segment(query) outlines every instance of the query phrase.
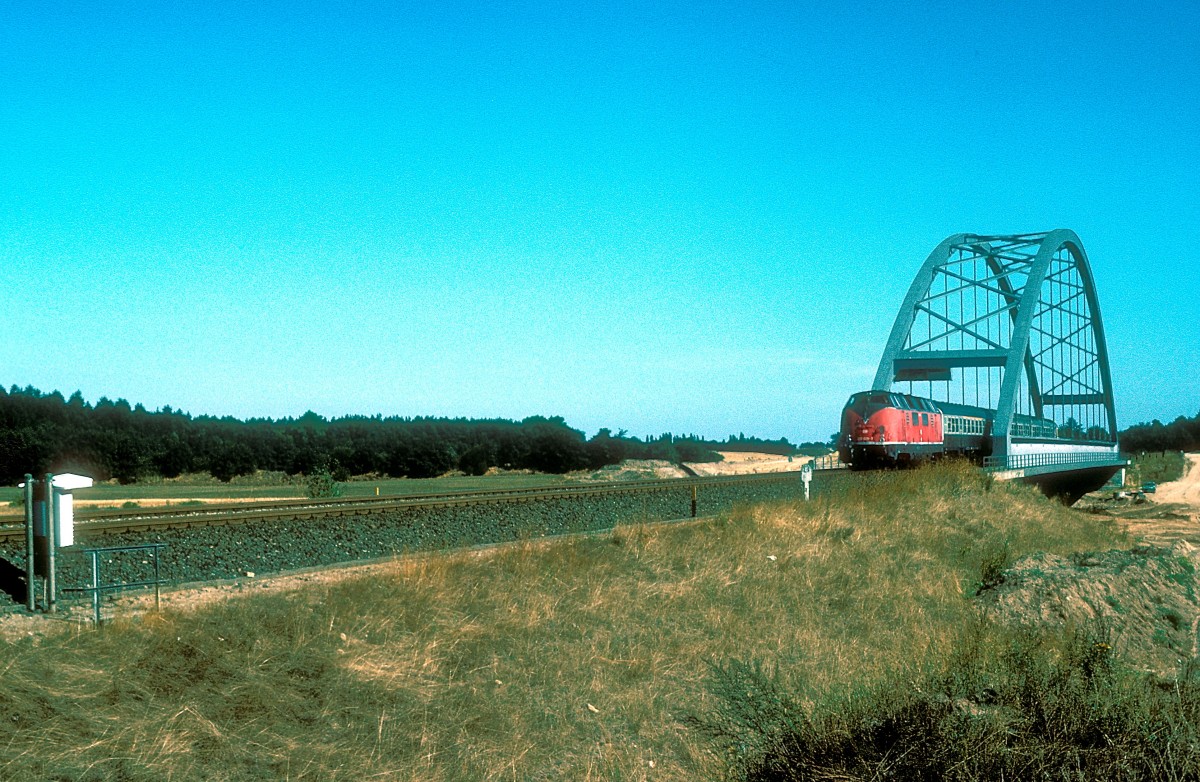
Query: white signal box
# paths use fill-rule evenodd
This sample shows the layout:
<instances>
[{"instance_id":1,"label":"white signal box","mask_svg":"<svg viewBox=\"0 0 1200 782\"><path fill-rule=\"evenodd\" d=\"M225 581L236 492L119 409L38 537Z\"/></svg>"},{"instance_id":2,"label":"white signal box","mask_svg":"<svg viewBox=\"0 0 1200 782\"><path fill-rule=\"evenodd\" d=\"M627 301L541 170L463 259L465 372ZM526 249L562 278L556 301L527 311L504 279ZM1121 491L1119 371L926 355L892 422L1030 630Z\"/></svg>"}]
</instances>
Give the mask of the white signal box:
<instances>
[{"instance_id":1,"label":"white signal box","mask_svg":"<svg viewBox=\"0 0 1200 782\"><path fill-rule=\"evenodd\" d=\"M55 476L52 480L52 485L56 492L54 507L55 536L57 545L61 547L71 546L74 542L73 490L93 487L93 481L90 477L67 473Z\"/></svg>"}]
</instances>

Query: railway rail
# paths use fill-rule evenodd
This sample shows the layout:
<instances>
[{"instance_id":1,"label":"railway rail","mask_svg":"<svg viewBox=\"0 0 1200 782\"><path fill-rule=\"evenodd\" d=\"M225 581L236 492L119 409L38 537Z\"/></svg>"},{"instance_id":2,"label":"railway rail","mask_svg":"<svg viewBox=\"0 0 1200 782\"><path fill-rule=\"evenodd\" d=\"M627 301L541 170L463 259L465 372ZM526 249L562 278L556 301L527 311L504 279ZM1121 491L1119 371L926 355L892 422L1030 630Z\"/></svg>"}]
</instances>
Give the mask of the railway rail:
<instances>
[{"instance_id":1,"label":"railway rail","mask_svg":"<svg viewBox=\"0 0 1200 782\"><path fill-rule=\"evenodd\" d=\"M240 524L260 521L297 520L360 515L406 509L514 503L609 494L622 494L673 490L682 487L693 487L699 492L703 487L745 483L766 483L801 479L798 471L743 475L632 481L495 490L475 490L450 493L323 500L301 499L262 502L224 503L218 506L186 506L128 509L96 509L79 512L76 517L77 533L104 534ZM24 539L24 517L16 515L0 516L0 544Z\"/></svg>"}]
</instances>

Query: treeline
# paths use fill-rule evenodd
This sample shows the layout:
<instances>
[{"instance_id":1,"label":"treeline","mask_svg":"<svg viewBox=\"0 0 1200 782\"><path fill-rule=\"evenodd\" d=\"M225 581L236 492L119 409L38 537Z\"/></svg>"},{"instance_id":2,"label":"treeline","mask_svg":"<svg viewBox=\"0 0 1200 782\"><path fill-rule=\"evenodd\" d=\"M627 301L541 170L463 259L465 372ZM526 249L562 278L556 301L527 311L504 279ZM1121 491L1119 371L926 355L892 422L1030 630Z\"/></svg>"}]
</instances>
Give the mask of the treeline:
<instances>
[{"instance_id":1,"label":"treeline","mask_svg":"<svg viewBox=\"0 0 1200 782\"><path fill-rule=\"evenodd\" d=\"M1140 423L1122 431L1119 436L1120 447L1124 452L1134 454L1145 452L1170 451L1200 451L1200 412L1195 417L1189 418L1181 416L1171 423L1165 425L1156 419L1149 423Z\"/></svg>"},{"instance_id":2,"label":"treeline","mask_svg":"<svg viewBox=\"0 0 1200 782\"><path fill-rule=\"evenodd\" d=\"M642 440L605 429L589 440L558 417L530 417L521 421L352 416L328 420L310 411L299 418L241 420L230 417L193 416L167 407L157 411L105 397L90 405L78 391L66 399L58 392L44 393L33 387L0 389L0 481L11 485L27 474L74 471L100 479L115 478L123 482L206 471L224 481L261 469L306 475L327 470L343 481L347 476L373 473L395 477L426 478L456 470L479 475L494 467L556 473L597 468L631 458L697 462L721 459L701 438L668 434Z\"/></svg>"}]
</instances>

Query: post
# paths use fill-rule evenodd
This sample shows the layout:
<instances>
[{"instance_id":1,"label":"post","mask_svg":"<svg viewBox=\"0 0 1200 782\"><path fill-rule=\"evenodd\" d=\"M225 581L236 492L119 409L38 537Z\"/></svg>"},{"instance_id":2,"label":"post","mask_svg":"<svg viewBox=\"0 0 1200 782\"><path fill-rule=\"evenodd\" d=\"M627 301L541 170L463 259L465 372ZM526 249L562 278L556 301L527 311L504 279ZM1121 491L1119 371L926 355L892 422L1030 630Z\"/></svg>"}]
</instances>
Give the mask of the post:
<instances>
[{"instance_id":1,"label":"post","mask_svg":"<svg viewBox=\"0 0 1200 782\"><path fill-rule=\"evenodd\" d=\"M698 491L697 487L694 483L691 488L691 517L696 519L698 508Z\"/></svg>"},{"instance_id":2,"label":"post","mask_svg":"<svg viewBox=\"0 0 1200 782\"><path fill-rule=\"evenodd\" d=\"M153 548L154 558L155 582L155 608L156 612L160 611L160 572L159 555L160 549L157 545Z\"/></svg>"},{"instance_id":3,"label":"post","mask_svg":"<svg viewBox=\"0 0 1200 782\"><path fill-rule=\"evenodd\" d=\"M94 621L97 628L101 623L101 616L100 569L99 552L91 551L92 565L92 597L94 616Z\"/></svg>"},{"instance_id":4,"label":"post","mask_svg":"<svg viewBox=\"0 0 1200 782\"><path fill-rule=\"evenodd\" d=\"M33 613L36 607L36 585L35 565L33 479L32 474L26 474L24 490L26 530L26 552L27 608L28 612Z\"/></svg>"},{"instance_id":5,"label":"post","mask_svg":"<svg viewBox=\"0 0 1200 782\"><path fill-rule=\"evenodd\" d=\"M46 507L48 562L47 575L46 598L47 612L56 613L57 588L56 581L56 553L57 541L54 511L55 500L54 496L53 475L48 472L45 477L46 491Z\"/></svg>"}]
</instances>

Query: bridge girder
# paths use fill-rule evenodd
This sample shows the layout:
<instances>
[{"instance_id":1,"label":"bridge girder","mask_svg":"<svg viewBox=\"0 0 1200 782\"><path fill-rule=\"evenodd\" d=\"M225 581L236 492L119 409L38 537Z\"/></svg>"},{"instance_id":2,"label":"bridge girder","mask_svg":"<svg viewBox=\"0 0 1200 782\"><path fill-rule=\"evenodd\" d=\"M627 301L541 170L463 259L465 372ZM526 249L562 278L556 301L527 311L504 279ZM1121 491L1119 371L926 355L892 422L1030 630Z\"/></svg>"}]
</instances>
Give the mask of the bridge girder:
<instances>
[{"instance_id":1,"label":"bridge girder","mask_svg":"<svg viewBox=\"0 0 1200 782\"><path fill-rule=\"evenodd\" d=\"M1055 421L1060 438L1084 441L1115 448L1117 427L1106 341L1093 276L1081 241L1073 231L1061 229L1044 233L988 236L956 233L934 248L913 280L892 329L873 384L874 389L901 390L940 401L994 409L993 448L997 456L1012 453L1014 438L1023 439L1013 425L1024 416Z\"/></svg>"}]
</instances>

